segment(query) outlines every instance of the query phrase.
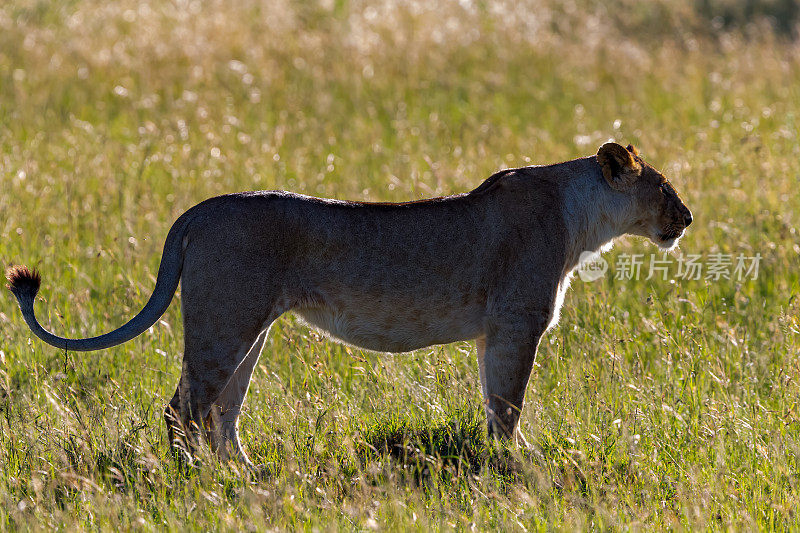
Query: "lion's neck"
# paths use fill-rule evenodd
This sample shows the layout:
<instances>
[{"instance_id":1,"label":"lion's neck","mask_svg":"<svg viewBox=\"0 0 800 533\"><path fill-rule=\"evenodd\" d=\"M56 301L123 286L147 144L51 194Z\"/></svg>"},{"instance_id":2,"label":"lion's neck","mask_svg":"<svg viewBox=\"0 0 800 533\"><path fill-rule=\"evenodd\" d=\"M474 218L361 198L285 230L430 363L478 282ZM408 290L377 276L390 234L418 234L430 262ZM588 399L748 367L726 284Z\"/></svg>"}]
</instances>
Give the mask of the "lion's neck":
<instances>
[{"instance_id":1,"label":"lion's neck","mask_svg":"<svg viewBox=\"0 0 800 533\"><path fill-rule=\"evenodd\" d=\"M610 188L604 181L598 169L591 168L587 174L577 175L564 185L564 217L568 234L567 256L565 272L570 272L577 266L582 252L601 252L610 249L613 240L626 233L633 224L635 216L631 197Z\"/></svg>"}]
</instances>

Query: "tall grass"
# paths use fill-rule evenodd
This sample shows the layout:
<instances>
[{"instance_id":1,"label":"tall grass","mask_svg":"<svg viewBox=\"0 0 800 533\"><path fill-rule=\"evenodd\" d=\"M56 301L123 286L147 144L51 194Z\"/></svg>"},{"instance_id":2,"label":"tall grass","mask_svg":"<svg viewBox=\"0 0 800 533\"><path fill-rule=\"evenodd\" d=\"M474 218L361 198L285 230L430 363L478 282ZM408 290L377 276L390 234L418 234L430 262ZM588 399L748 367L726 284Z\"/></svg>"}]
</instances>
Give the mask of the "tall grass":
<instances>
[{"instance_id":1,"label":"tall grass","mask_svg":"<svg viewBox=\"0 0 800 533\"><path fill-rule=\"evenodd\" d=\"M336 198L394 201L467 191L500 167L554 162L592 153L608 138L633 143L677 185L697 220L681 244L682 254L762 254L756 280L661 279L574 281L559 324L543 341L520 425L531 448L498 448L484 437L474 346L466 342L393 357L333 345L288 316L277 322L254 375L241 426L245 446L266 471L261 479L214 462L197 472L182 472L170 457L160 410L178 382L182 344L181 316L176 304L145 335L121 347L87 354L61 353L31 338L10 295L0 300L0 522L3 528L402 529L758 529L798 528L800 429L799 291L800 49L791 39L794 18L766 1L741 17L724 2L550 2L192 1L20 1L0 5L0 260L39 266L46 279L37 308L43 322L61 334L85 337L115 328L138 310L151 291L165 233L178 214L205 197L232 191L277 188ZM656 252L644 241L625 239L607 257L613 266L625 254Z\"/></svg>"}]
</instances>

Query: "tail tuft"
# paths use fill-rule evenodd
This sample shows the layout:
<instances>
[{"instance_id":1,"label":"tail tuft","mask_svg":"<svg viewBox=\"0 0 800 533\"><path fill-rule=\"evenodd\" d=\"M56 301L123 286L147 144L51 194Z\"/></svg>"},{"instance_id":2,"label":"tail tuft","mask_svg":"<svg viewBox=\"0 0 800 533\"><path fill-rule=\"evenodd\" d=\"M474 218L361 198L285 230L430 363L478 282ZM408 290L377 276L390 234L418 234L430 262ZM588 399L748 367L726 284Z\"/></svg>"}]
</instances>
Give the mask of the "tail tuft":
<instances>
[{"instance_id":1,"label":"tail tuft","mask_svg":"<svg viewBox=\"0 0 800 533\"><path fill-rule=\"evenodd\" d=\"M41 275L35 268L31 269L22 265L15 265L8 268L6 272L6 276L8 283L6 286L18 299L22 297L33 299L38 292L41 282Z\"/></svg>"}]
</instances>

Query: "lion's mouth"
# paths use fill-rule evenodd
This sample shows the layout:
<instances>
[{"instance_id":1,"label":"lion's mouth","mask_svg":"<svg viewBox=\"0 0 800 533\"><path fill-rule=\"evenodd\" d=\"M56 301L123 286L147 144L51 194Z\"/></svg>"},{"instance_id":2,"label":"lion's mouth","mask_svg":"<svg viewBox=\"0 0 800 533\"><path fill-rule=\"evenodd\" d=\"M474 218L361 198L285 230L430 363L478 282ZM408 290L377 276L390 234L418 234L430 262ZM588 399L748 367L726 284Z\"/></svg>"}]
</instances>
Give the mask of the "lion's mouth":
<instances>
[{"instance_id":1,"label":"lion's mouth","mask_svg":"<svg viewBox=\"0 0 800 533\"><path fill-rule=\"evenodd\" d=\"M665 242L675 240L679 238L684 234L685 226L678 223L671 223L662 227L660 232L657 233L658 237L660 241Z\"/></svg>"},{"instance_id":2,"label":"lion's mouth","mask_svg":"<svg viewBox=\"0 0 800 533\"><path fill-rule=\"evenodd\" d=\"M683 228L678 230L672 230L664 232L659 235L659 239L665 242L677 239L682 236L683 232Z\"/></svg>"},{"instance_id":3,"label":"lion's mouth","mask_svg":"<svg viewBox=\"0 0 800 533\"><path fill-rule=\"evenodd\" d=\"M669 227L658 233L657 232L658 240L656 243L662 250L670 250L676 246L678 241L684 233L685 227Z\"/></svg>"}]
</instances>

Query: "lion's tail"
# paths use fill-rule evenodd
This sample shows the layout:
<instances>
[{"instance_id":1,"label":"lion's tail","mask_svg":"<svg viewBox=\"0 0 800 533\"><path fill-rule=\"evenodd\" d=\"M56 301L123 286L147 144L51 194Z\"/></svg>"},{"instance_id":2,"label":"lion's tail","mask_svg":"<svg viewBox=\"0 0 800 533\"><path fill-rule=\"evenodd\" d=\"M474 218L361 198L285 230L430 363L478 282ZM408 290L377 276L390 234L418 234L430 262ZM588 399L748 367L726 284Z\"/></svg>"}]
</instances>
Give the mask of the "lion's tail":
<instances>
[{"instance_id":1,"label":"lion's tail","mask_svg":"<svg viewBox=\"0 0 800 533\"><path fill-rule=\"evenodd\" d=\"M191 210L179 218L172 226L166 240L154 290L150 298L142 310L124 325L113 331L99 336L81 339L69 339L58 336L44 329L35 317L34 308L34 300L41 284L41 276L37 270L18 265L10 267L5 274L8 280L7 287L16 297L26 323L34 334L47 343L58 348L73 351L89 351L103 349L124 343L136 337L156 322L167 309L177 288L182 270L184 254L183 240L189 223L193 216L188 216Z\"/></svg>"}]
</instances>

